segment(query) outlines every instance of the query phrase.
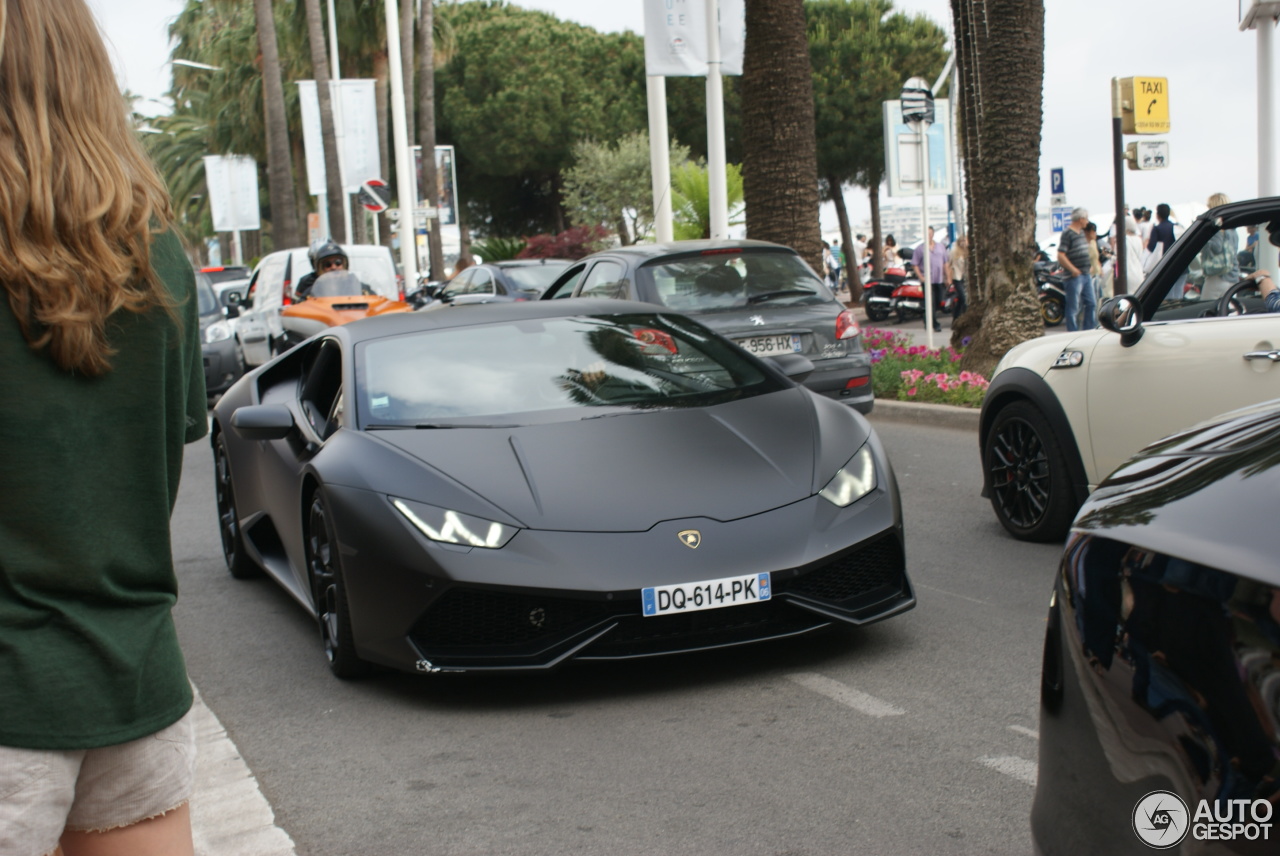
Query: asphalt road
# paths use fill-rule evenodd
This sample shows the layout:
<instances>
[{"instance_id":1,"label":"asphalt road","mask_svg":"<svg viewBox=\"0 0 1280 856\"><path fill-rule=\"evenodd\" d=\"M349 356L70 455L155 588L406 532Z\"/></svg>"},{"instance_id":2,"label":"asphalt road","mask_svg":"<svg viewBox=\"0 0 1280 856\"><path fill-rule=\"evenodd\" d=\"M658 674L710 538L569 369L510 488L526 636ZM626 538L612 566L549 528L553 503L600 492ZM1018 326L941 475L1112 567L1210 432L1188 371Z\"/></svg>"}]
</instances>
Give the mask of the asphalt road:
<instances>
[{"instance_id":1,"label":"asphalt road","mask_svg":"<svg viewBox=\"0 0 1280 856\"><path fill-rule=\"evenodd\" d=\"M240 582L227 575L217 543L210 454L204 442L189 447L172 530L182 590L176 618L193 680L234 741L301 855L314 856L369 854L708 854L1028 854L1041 641L1058 547L1017 543L1005 535L980 497L976 439L971 432L874 420L896 468L906 507L908 565L920 602L915 610L871 627L715 653L626 664L588 664L537 678L384 675L348 684L330 677L312 620L281 590L267 580Z\"/></svg>"}]
</instances>

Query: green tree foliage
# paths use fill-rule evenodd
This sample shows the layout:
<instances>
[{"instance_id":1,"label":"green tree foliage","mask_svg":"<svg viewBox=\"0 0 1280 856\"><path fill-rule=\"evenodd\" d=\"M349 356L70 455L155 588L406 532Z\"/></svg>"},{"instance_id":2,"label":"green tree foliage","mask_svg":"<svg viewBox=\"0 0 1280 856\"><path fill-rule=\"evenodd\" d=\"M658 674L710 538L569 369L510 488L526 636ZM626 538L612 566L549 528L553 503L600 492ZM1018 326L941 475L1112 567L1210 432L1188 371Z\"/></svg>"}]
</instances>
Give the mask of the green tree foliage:
<instances>
[{"instance_id":1,"label":"green tree foliage","mask_svg":"<svg viewBox=\"0 0 1280 856\"><path fill-rule=\"evenodd\" d=\"M835 202L841 223L843 247L853 246L843 202L843 187L851 183L868 189L873 199L873 213L877 213L879 188L884 179L884 151L883 102L899 97L904 80L918 75L932 82L940 72L947 58L946 35L942 28L927 17L893 12L892 0L810 0L805 5L814 91L818 170L825 196ZM879 245L878 217L874 238Z\"/></svg>"},{"instance_id":2,"label":"green tree foliage","mask_svg":"<svg viewBox=\"0 0 1280 856\"><path fill-rule=\"evenodd\" d=\"M705 163L686 162L672 168L673 208L673 235L676 240L706 239L710 237L709 171ZM726 167L726 186L730 225L739 225L743 222L744 196L742 170L740 165L729 163Z\"/></svg>"},{"instance_id":3,"label":"green tree foliage","mask_svg":"<svg viewBox=\"0 0 1280 856\"><path fill-rule=\"evenodd\" d=\"M632 133L611 145L587 141L579 142L574 150L575 163L563 173L564 203L574 224L605 226L615 232L623 245L632 244L652 231L654 218L649 141L647 132ZM690 158L688 148L672 144L669 157L672 164L681 165Z\"/></svg>"},{"instance_id":4,"label":"green tree foliage","mask_svg":"<svg viewBox=\"0 0 1280 856\"><path fill-rule=\"evenodd\" d=\"M501 235L563 230L564 214L561 208L561 173L573 163L574 145L584 139L614 140L645 127L643 56L633 35L600 34L586 27L557 20L553 16L490 0L438 6L438 17L446 18L456 40L453 57L435 76L440 140L457 146L459 182L476 229Z\"/></svg>"}]
</instances>

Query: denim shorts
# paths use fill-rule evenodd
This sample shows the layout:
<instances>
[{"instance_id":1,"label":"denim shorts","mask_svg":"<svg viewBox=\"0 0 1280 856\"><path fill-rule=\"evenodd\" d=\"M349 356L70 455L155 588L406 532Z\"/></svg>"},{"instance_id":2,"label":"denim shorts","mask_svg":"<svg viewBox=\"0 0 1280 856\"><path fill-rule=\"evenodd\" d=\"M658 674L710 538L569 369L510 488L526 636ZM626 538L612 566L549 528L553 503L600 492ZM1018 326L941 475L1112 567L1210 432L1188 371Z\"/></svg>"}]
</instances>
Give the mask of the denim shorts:
<instances>
[{"instance_id":1,"label":"denim shorts","mask_svg":"<svg viewBox=\"0 0 1280 856\"><path fill-rule=\"evenodd\" d=\"M0 746L0 854L7 856L46 856L55 850L64 831L101 831L127 826L168 812L188 802L192 793L195 762L195 738L191 711L176 723L149 736L123 744L87 750L33 750Z\"/></svg>"}]
</instances>

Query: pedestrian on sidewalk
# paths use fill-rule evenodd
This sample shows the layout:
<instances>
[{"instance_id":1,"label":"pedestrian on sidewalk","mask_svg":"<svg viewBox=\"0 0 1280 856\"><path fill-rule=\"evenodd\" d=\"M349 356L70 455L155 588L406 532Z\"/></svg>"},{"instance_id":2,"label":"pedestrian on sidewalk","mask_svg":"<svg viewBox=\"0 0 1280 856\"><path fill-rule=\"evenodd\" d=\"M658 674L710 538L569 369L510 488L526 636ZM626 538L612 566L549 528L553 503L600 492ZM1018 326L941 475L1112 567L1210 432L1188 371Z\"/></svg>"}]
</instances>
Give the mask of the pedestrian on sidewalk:
<instances>
[{"instance_id":1,"label":"pedestrian on sidewalk","mask_svg":"<svg viewBox=\"0 0 1280 856\"><path fill-rule=\"evenodd\" d=\"M0 718L0 855L17 856L129 854L133 856L187 856L194 851L188 811L195 767L191 692L171 613L177 592L168 524L182 468L183 445L206 434L207 413L193 274L180 242L168 229L173 217L167 188L138 142L98 28L84 0L0 0L0 292L0 399L12 403L0 424Z\"/></svg>"},{"instance_id":2,"label":"pedestrian on sidewalk","mask_svg":"<svg viewBox=\"0 0 1280 856\"><path fill-rule=\"evenodd\" d=\"M1090 262L1089 244L1084 232L1090 216L1085 208L1077 208L1072 211L1070 224L1063 232L1058 245L1057 259L1067 272L1069 277L1064 281L1065 303L1065 319L1067 330L1073 332L1082 329L1080 318L1083 307L1083 329L1093 329L1096 325L1096 298L1089 274Z\"/></svg>"},{"instance_id":3,"label":"pedestrian on sidewalk","mask_svg":"<svg viewBox=\"0 0 1280 856\"><path fill-rule=\"evenodd\" d=\"M953 320L959 318L967 308L967 295L965 279L967 274L968 248L967 237L962 235L957 238L949 254L948 259L951 281L956 293L956 297L953 307Z\"/></svg>"},{"instance_id":4,"label":"pedestrian on sidewalk","mask_svg":"<svg viewBox=\"0 0 1280 856\"><path fill-rule=\"evenodd\" d=\"M933 309L933 332L941 332L941 325L937 315L941 296L938 292L945 287L951 279L946 260L946 249L941 243L934 240L935 230L930 225L927 230L927 239L915 248L912 262L923 287L925 301L932 301ZM926 281L924 269L924 255L927 250L930 262L928 281Z\"/></svg>"}]
</instances>

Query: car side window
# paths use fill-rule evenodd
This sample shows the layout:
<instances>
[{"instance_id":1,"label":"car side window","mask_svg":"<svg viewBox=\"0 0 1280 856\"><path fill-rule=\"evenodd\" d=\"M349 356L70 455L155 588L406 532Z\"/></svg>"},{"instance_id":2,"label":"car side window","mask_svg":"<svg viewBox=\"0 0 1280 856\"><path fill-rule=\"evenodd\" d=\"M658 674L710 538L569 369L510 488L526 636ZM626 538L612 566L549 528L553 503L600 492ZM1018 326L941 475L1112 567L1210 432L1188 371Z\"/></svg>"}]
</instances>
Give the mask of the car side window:
<instances>
[{"instance_id":1,"label":"car side window","mask_svg":"<svg viewBox=\"0 0 1280 856\"><path fill-rule=\"evenodd\" d=\"M1246 227L1225 227L1212 232L1186 266L1177 271L1164 271L1159 284L1153 284L1162 294L1150 320L1163 321L1210 317L1217 313L1219 300L1231 290L1233 294L1228 317L1266 312L1257 289L1251 283L1237 287L1255 268L1256 232Z\"/></svg>"},{"instance_id":2,"label":"car side window","mask_svg":"<svg viewBox=\"0 0 1280 856\"><path fill-rule=\"evenodd\" d=\"M473 294L494 294L494 288L493 277L489 270L481 268L476 270L468 288L466 293Z\"/></svg>"},{"instance_id":3,"label":"car side window","mask_svg":"<svg viewBox=\"0 0 1280 856\"><path fill-rule=\"evenodd\" d=\"M622 264L611 260L601 260L595 264L585 278L580 295L584 297L591 297L617 299L623 299L627 297L626 287L625 270Z\"/></svg>"},{"instance_id":4,"label":"car side window","mask_svg":"<svg viewBox=\"0 0 1280 856\"><path fill-rule=\"evenodd\" d=\"M254 309L272 308L272 302L279 303L282 289L286 257L265 260L250 287L253 293Z\"/></svg>"},{"instance_id":5,"label":"car side window","mask_svg":"<svg viewBox=\"0 0 1280 856\"><path fill-rule=\"evenodd\" d=\"M559 299L572 297L575 289L585 270L586 265L578 265L568 269L553 285L548 288L545 299Z\"/></svg>"},{"instance_id":6,"label":"car side window","mask_svg":"<svg viewBox=\"0 0 1280 856\"><path fill-rule=\"evenodd\" d=\"M299 393L299 404L314 433L322 440L327 439L339 426L338 418L341 414L342 372L341 347L334 339L325 339L315 345L300 384Z\"/></svg>"},{"instance_id":7,"label":"car side window","mask_svg":"<svg viewBox=\"0 0 1280 856\"><path fill-rule=\"evenodd\" d=\"M450 280L439 295L441 299L451 299L461 294L467 293L471 279L476 269L470 268L460 272Z\"/></svg>"}]
</instances>

